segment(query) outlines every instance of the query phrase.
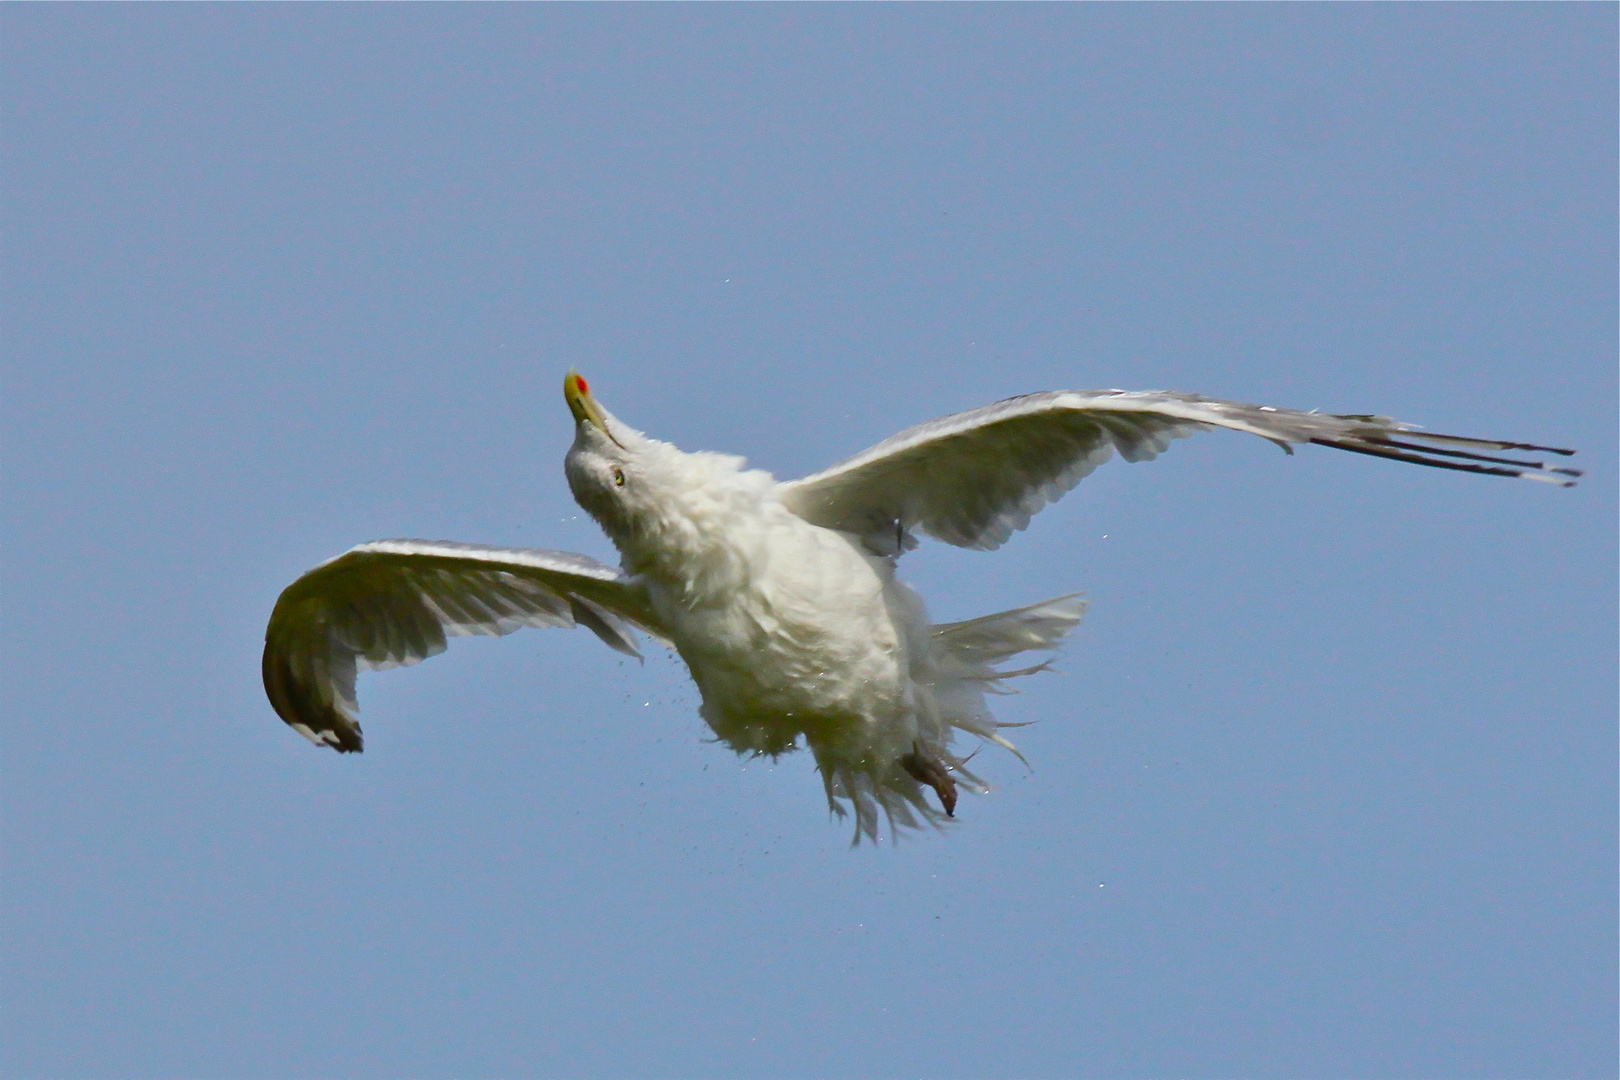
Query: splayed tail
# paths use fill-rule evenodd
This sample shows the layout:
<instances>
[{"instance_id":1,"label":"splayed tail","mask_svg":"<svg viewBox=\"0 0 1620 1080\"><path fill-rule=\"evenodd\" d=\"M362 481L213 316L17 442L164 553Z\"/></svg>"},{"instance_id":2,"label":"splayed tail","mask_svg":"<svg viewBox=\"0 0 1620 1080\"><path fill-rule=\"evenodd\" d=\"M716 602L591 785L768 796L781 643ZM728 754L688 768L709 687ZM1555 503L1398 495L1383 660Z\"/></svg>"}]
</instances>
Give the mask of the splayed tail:
<instances>
[{"instance_id":1,"label":"splayed tail","mask_svg":"<svg viewBox=\"0 0 1620 1080\"><path fill-rule=\"evenodd\" d=\"M1076 593L1032 605L961 622L934 625L930 634L934 677L933 692L939 718L949 725L1001 745L1024 760L1012 743L997 732L1000 727L1017 726L996 721L985 704L984 693L1008 694L1016 691L1004 685L1007 680L1048 670L1052 660L1010 669L999 666L1025 652L1054 650L1070 630L1079 623L1089 603Z\"/></svg>"},{"instance_id":2,"label":"splayed tail","mask_svg":"<svg viewBox=\"0 0 1620 1080\"><path fill-rule=\"evenodd\" d=\"M880 813L887 816L892 836L924 824L939 826L955 812L958 784L980 793L989 789L966 765L969 758L956 756L950 747L955 728L1001 745L1023 760L1014 745L997 732L1008 724L997 722L984 702L986 693L1014 693L1004 682L1047 669L1051 660L1010 669L1002 665L1025 652L1054 649L1082 617L1088 603L1074 594L962 622L933 625L927 629L926 652L920 639L914 645L912 674L917 694L912 743L907 747L861 745L855 753L811 742L833 812L841 817L850 809L855 817L854 843L877 839ZM930 807L924 794L930 788L943 809Z\"/></svg>"},{"instance_id":3,"label":"splayed tail","mask_svg":"<svg viewBox=\"0 0 1620 1080\"><path fill-rule=\"evenodd\" d=\"M1045 670L1050 661L1014 670L1001 670L997 665L1023 652L1055 649L1065 635L1080 621L1089 604L1076 593L1024 607L961 622L935 625L931 630L933 661L941 675L979 683L988 692L1007 693L1001 681Z\"/></svg>"}]
</instances>

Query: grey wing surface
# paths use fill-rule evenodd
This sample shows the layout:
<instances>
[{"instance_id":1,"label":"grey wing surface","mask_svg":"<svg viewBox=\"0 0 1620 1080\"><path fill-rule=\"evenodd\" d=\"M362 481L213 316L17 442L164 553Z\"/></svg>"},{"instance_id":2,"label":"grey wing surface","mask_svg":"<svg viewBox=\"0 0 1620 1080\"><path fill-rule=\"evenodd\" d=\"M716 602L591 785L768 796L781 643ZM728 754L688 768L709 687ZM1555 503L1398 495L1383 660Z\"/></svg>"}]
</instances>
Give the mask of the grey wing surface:
<instances>
[{"instance_id":1,"label":"grey wing surface","mask_svg":"<svg viewBox=\"0 0 1620 1080\"><path fill-rule=\"evenodd\" d=\"M268 698L283 720L313 742L349 753L363 749L355 692L356 672L411 665L445 650L447 637L471 635L502 636L523 627L587 627L614 650L639 657L632 627L659 634L638 586L618 569L577 554L547 550L499 548L449 542L399 539L365 543L307 572L281 592L266 630L262 677Z\"/></svg>"},{"instance_id":2,"label":"grey wing surface","mask_svg":"<svg viewBox=\"0 0 1620 1080\"><path fill-rule=\"evenodd\" d=\"M1050 391L1017 397L914 426L829 469L780 486L785 505L812 523L857 534L878 554L895 554L915 544L909 533L915 529L962 548L994 549L1116 453L1130 462L1152 460L1176 439L1218 427L1262 436L1292 453L1290 443L1310 443L1428 466L1571 485L1578 472L1532 460L1494 456L1481 450L1570 455L1573 451L1521 443L1433 434L1381 416L1325 414L1245 404L1172 391Z\"/></svg>"}]
</instances>

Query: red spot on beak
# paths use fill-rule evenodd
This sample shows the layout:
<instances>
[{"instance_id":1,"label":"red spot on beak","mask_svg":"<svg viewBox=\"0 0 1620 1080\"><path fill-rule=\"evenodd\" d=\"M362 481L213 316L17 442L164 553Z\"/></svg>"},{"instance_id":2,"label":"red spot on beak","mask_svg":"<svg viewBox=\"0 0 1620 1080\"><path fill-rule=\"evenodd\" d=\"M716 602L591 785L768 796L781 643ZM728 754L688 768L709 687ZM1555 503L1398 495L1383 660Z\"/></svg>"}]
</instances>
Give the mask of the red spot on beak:
<instances>
[{"instance_id":1,"label":"red spot on beak","mask_svg":"<svg viewBox=\"0 0 1620 1080\"><path fill-rule=\"evenodd\" d=\"M582 393L589 393L588 383L583 377L576 374L575 378L579 392Z\"/></svg>"}]
</instances>

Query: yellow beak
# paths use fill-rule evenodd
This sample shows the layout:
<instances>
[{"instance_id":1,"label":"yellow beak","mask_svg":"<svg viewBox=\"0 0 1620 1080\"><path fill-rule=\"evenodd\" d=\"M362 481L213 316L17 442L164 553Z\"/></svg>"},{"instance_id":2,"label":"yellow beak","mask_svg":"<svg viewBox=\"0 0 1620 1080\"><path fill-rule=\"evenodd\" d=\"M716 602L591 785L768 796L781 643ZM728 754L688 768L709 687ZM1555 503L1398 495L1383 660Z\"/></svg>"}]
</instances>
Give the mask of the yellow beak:
<instances>
[{"instance_id":1,"label":"yellow beak","mask_svg":"<svg viewBox=\"0 0 1620 1080\"><path fill-rule=\"evenodd\" d=\"M565 377L564 384L565 399L577 422L586 422L594 425L613 442L623 448L609 429L604 411L591 394L586 380L575 370L570 368Z\"/></svg>"}]
</instances>

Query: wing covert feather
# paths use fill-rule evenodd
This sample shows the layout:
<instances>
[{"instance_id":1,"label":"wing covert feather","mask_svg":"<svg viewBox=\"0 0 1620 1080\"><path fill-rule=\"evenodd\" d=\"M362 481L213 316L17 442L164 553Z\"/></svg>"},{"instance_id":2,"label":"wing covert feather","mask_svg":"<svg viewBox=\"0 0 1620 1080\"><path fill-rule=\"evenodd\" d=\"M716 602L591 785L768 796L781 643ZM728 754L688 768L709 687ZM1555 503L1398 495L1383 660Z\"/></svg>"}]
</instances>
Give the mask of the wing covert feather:
<instances>
[{"instance_id":1,"label":"wing covert feather","mask_svg":"<svg viewBox=\"0 0 1620 1080\"><path fill-rule=\"evenodd\" d=\"M784 504L812 523L861 535L871 550L890 555L914 544L908 533L914 529L960 547L994 549L1116 453L1130 462L1153 460L1176 439L1223 427L1264 437L1291 453L1291 443L1307 442L1429 466L1572 485L1579 472L1530 461L1479 454L1477 450L1515 450L1568 455L1571 451L1528 444L1432 434L1382 416L1326 414L1245 404L1172 391L1052 391L1021 396L914 426L826 470L780 486Z\"/></svg>"},{"instance_id":2,"label":"wing covert feather","mask_svg":"<svg viewBox=\"0 0 1620 1080\"><path fill-rule=\"evenodd\" d=\"M281 592L267 627L263 666L265 691L281 718L312 741L347 753L363 749L354 684L358 672L411 665L445 650L448 636L503 636L523 627L587 627L614 650L638 657L633 629L660 634L636 583L616 568L578 554L546 550L497 548L458 543L401 539L365 543L307 572Z\"/></svg>"}]
</instances>

